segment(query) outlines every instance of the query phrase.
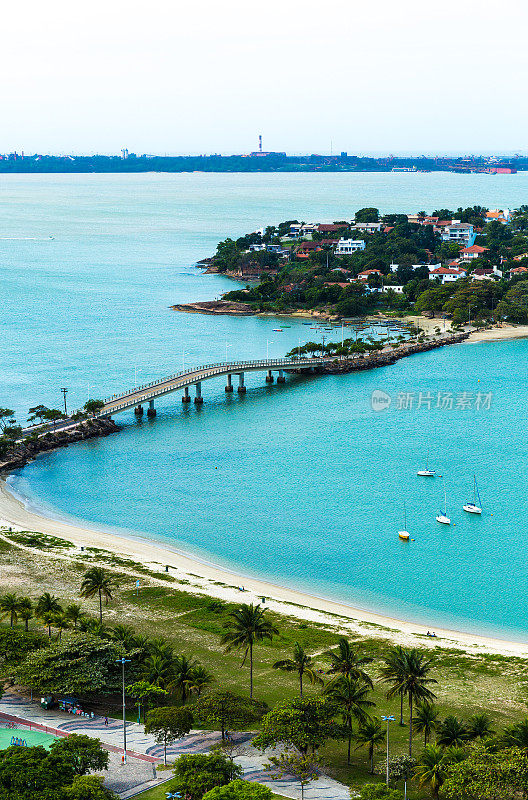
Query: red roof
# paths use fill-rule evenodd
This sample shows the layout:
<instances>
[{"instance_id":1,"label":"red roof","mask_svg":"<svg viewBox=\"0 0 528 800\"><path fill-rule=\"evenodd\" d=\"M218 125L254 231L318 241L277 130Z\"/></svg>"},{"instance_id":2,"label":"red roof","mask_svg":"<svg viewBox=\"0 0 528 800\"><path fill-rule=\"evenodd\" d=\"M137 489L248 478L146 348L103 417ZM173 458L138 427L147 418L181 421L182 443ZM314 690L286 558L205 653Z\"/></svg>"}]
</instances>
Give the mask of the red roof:
<instances>
[{"instance_id":1,"label":"red roof","mask_svg":"<svg viewBox=\"0 0 528 800\"><path fill-rule=\"evenodd\" d=\"M514 273L516 274L524 272L528 272L528 268L527 267L521 266L522 267L517 267L510 270L510 273Z\"/></svg>"},{"instance_id":2,"label":"red roof","mask_svg":"<svg viewBox=\"0 0 528 800\"><path fill-rule=\"evenodd\" d=\"M325 232L329 233L330 232L337 232L349 226L346 224L342 224L338 225L334 224L319 224L317 228L318 232L324 233Z\"/></svg>"},{"instance_id":3,"label":"red roof","mask_svg":"<svg viewBox=\"0 0 528 800\"><path fill-rule=\"evenodd\" d=\"M463 254L471 254L476 253L480 254L488 251L490 249L485 247L474 245L473 246L465 248L462 251Z\"/></svg>"},{"instance_id":4,"label":"red roof","mask_svg":"<svg viewBox=\"0 0 528 800\"><path fill-rule=\"evenodd\" d=\"M430 271L430 275L439 275L456 274L460 275L466 272L465 270L458 268L440 267L434 269Z\"/></svg>"}]
</instances>

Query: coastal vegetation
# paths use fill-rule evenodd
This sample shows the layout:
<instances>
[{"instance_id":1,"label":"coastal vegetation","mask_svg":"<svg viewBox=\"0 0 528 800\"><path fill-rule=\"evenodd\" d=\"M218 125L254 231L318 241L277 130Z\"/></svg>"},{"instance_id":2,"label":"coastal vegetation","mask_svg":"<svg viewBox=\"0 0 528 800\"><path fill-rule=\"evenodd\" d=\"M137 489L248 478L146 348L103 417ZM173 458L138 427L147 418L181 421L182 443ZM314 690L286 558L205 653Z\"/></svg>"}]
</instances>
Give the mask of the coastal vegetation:
<instances>
[{"instance_id":1,"label":"coastal vegetation","mask_svg":"<svg viewBox=\"0 0 528 800\"><path fill-rule=\"evenodd\" d=\"M525 695L528 666L523 659L456 650L444 642L423 641L422 645L393 642L398 633L379 630L379 636L352 634L339 616L320 624L284 616L250 603L232 603L193 592L175 578L93 548L81 553L60 540L4 531L0 546L3 568L0 580L5 621L0 628L1 669L6 690L13 686L59 697L73 694L98 713L119 716L120 667L115 660L127 656L127 716L135 720L139 702L148 727L164 746L191 726L220 730L225 741L213 771L218 775L221 755L226 766L221 782L207 783L208 755L199 770L178 758L174 778L181 786L185 776L203 774L193 796L201 798L214 790L213 798L266 798L238 781L232 732L245 730L257 747L280 746L269 768L315 779L324 770L365 797L390 798L395 786L400 796L404 778L408 776L408 796L413 799L510 797L527 789L528 729ZM99 589L80 599L81 586L95 566L112 585L112 597L101 623ZM385 791L385 725L380 718L389 713L396 717L390 728L390 769L392 789ZM253 642L253 698L249 698L249 644ZM287 764L279 759L283 746L296 763ZM491 780L497 780L503 794L491 794ZM141 590L136 594L135 581L141 578ZM22 607L29 612L25 620L19 613Z\"/></svg>"},{"instance_id":2,"label":"coastal vegetation","mask_svg":"<svg viewBox=\"0 0 528 800\"><path fill-rule=\"evenodd\" d=\"M253 283L224 295L224 301L243 303L252 311L286 313L309 311L338 318L359 316L378 311L397 314L424 313L449 317L455 325L473 321L508 320L514 322L528 322L528 206L523 206L506 219L487 219L487 208L477 205L468 208L437 209L429 217L423 211L409 219L406 214L382 214L375 208L359 209L352 222L343 221L304 227L299 220L288 220L241 237L220 242L209 268ZM473 233L466 239L449 240L442 232L452 220L472 226ZM340 240L354 240L355 252L342 252L337 246ZM452 271L446 275L430 271L441 266ZM467 252L468 241L474 242L477 249Z\"/></svg>"}]
</instances>

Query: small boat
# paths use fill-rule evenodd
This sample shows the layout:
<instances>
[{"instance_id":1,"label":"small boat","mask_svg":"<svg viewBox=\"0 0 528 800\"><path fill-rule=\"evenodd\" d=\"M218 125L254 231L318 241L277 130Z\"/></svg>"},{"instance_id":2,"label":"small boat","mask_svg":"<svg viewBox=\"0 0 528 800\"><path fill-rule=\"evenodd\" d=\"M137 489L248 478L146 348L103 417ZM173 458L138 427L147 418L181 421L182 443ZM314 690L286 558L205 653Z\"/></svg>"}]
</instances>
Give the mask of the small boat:
<instances>
[{"instance_id":1,"label":"small boat","mask_svg":"<svg viewBox=\"0 0 528 800\"><path fill-rule=\"evenodd\" d=\"M282 332L282 329L272 329L274 333L275 332Z\"/></svg>"},{"instance_id":2,"label":"small boat","mask_svg":"<svg viewBox=\"0 0 528 800\"><path fill-rule=\"evenodd\" d=\"M423 470L419 470L417 473L418 476L427 477L435 477L436 475L436 471L432 470L429 469L428 464L428 453L427 455L426 464L426 468Z\"/></svg>"},{"instance_id":3,"label":"small boat","mask_svg":"<svg viewBox=\"0 0 528 800\"><path fill-rule=\"evenodd\" d=\"M410 535L408 531L406 529L407 526L406 521L406 508L404 505L404 529L399 531L398 530L398 535L401 541L409 541L410 539Z\"/></svg>"},{"instance_id":4,"label":"small boat","mask_svg":"<svg viewBox=\"0 0 528 800\"><path fill-rule=\"evenodd\" d=\"M313 324L310 322L303 322L302 324L305 325L310 326Z\"/></svg>"},{"instance_id":5,"label":"small boat","mask_svg":"<svg viewBox=\"0 0 528 800\"><path fill-rule=\"evenodd\" d=\"M463 510L469 513L476 514L480 515L482 512L481 501L476 480L476 476L474 476L474 482L473 503L467 503L463 506ZM478 504L476 503L478 499Z\"/></svg>"},{"instance_id":6,"label":"small boat","mask_svg":"<svg viewBox=\"0 0 528 800\"><path fill-rule=\"evenodd\" d=\"M436 517L436 521L443 524L447 525L451 525L451 521L447 514L447 498L446 494L445 479L444 481L444 511Z\"/></svg>"}]
</instances>

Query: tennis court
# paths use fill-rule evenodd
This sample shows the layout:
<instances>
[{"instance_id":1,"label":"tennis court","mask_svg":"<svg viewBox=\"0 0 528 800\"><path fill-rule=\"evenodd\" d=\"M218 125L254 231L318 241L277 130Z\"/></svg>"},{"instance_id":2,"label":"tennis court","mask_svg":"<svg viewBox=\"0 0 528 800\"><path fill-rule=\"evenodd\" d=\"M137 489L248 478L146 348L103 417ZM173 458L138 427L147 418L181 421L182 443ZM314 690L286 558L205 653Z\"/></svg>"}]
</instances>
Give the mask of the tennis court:
<instances>
[{"instance_id":1,"label":"tennis court","mask_svg":"<svg viewBox=\"0 0 528 800\"><path fill-rule=\"evenodd\" d=\"M6 749L14 743L15 739L26 743L28 747L41 745L48 749L56 737L46 733L35 730L12 728L0 728L0 750Z\"/></svg>"}]
</instances>

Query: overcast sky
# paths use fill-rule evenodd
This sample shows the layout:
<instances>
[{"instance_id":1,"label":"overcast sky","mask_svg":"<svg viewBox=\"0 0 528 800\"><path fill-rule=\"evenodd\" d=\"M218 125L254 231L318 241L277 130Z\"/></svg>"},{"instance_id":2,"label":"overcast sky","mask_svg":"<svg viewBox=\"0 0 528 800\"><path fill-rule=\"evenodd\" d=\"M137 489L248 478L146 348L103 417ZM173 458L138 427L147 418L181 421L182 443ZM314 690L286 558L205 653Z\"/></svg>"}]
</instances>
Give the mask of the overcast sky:
<instances>
[{"instance_id":1,"label":"overcast sky","mask_svg":"<svg viewBox=\"0 0 528 800\"><path fill-rule=\"evenodd\" d=\"M122 147L140 153L244 153L256 148L258 133L264 134L264 148L294 153L329 152L369 153L528 152L527 54L528 4L525 0L446 0L436 3L413 0L325 0L264 0L259 4L245 0L152 0L28 1L3 5L0 35L1 105L0 152L13 151L67 153L118 152Z\"/></svg>"}]
</instances>

